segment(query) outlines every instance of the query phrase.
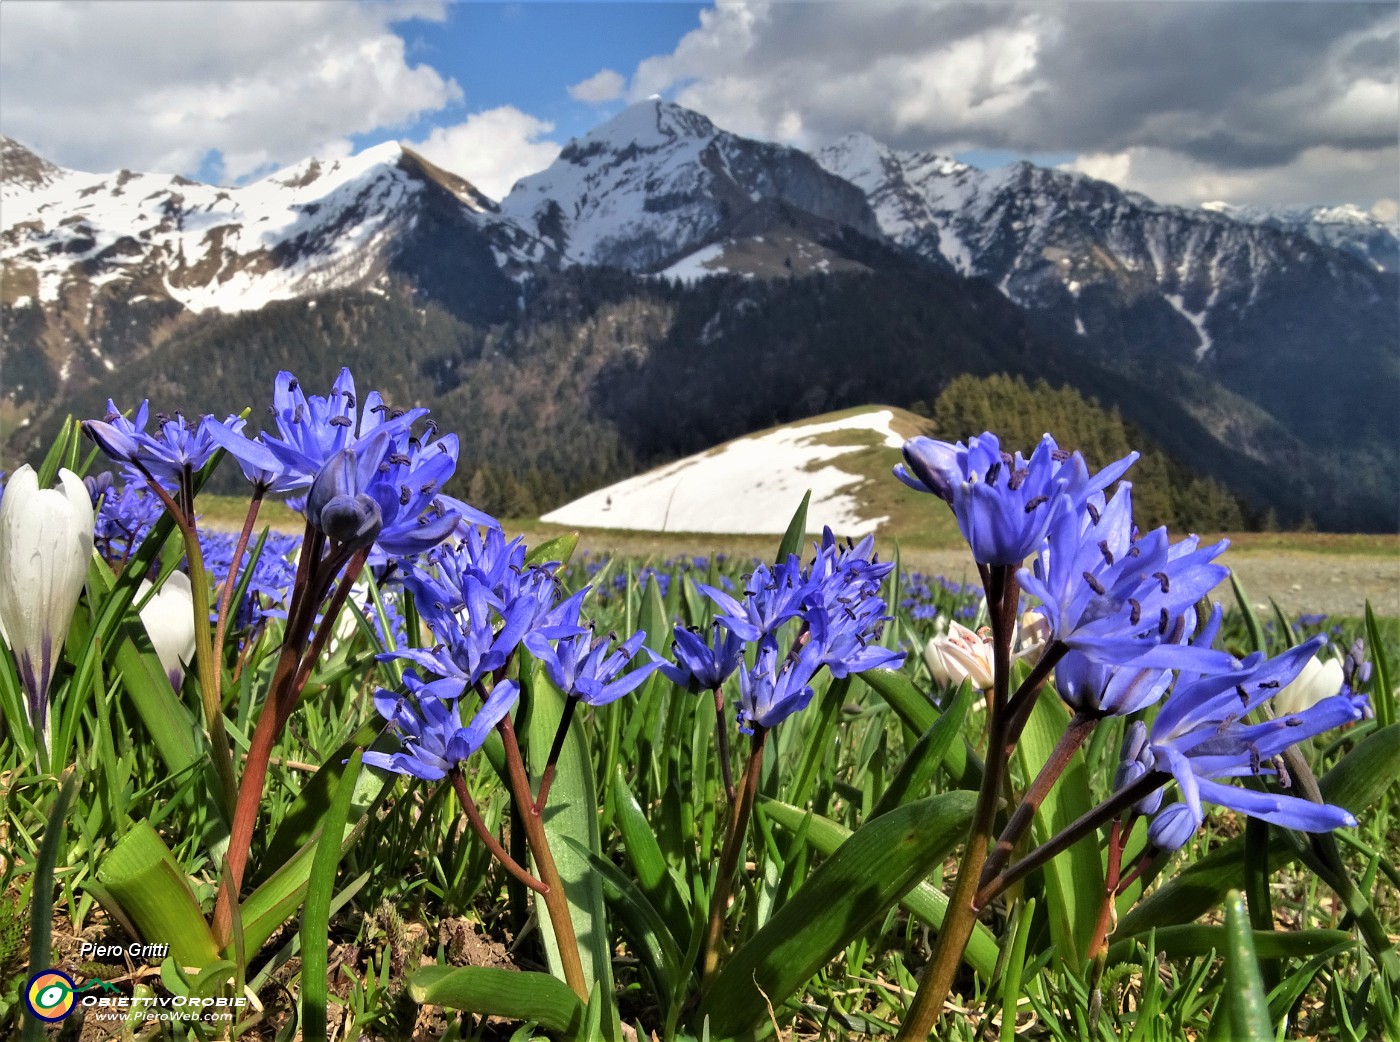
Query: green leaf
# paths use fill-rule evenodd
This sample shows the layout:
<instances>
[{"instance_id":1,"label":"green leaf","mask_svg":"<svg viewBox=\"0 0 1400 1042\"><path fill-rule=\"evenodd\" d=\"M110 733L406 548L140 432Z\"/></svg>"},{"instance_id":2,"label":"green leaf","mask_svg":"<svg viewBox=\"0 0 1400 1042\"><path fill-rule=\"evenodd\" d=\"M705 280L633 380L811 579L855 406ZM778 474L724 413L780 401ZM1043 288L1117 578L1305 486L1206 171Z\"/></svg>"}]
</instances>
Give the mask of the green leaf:
<instances>
[{"instance_id":1,"label":"green leaf","mask_svg":"<svg viewBox=\"0 0 1400 1042\"><path fill-rule=\"evenodd\" d=\"M864 825L847 839L749 941L735 951L694 1014L698 1024L708 1017L713 1035L726 1038L750 1029L768 1019L769 1004L780 1005L826 963L899 900L948 855L967 831L976 797L970 792L951 792L906 805Z\"/></svg>"},{"instance_id":2,"label":"green leaf","mask_svg":"<svg viewBox=\"0 0 1400 1042\"><path fill-rule=\"evenodd\" d=\"M1340 946L1355 946L1356 940L1350 932L1336 929L1310 929L1297 931L1252 930L1251 939L1258 957L1272 959L1303 958L1333 951ZM1229 942L1226 926L1193 924L1156 928L1154 951L1175 958L1188 958L1223 952ZM1127 938L1113 942L1109 949L1107 962L1111 965L1133 958L1133 949L1142 942L1136 938Z\"/></svg>"},{"instance_id":3,"label":"green leaf","mask_svg":"<svg viewBox=\"0 0 1400 1042\"><path fill-rule=\"evenodd\" d=\"M683 937L689 930L691 917L686 896L670 872L651 825L625 780L621 765L614 766L612 789L615 821L639 888L651 904L663 917L672 936Z\"/></svg>"},{"instance_id":4,"label":"green leaf","mask_svg":"<svg viewBox=\"0 0 1400 1042\"><path fill-rule=\"evenodd\" d=\"M1230 579L1233 592L1238 606L1244 621L1251 646L1250 650L1267 652L1267 642L1263 628L1251 603L1236 574L1231 572Z\"/></svg>"},{"instance_id":5,"label":"green leaf","mask_svg":"<svg viewBox=\"0 0 1400 1042\"><path fill-rule=\"evenodd\" d=\"M588 852L601 853L592 765L580 725L571 726L562 747L543 815L543 826L568 899L587 987L591 990L595 980L603 982L607 993L612 994L611 951L602 886L586 855L563 841L573 836ZM529 693L532 710L527 726L529 757L536 775L542 771L544 759L551 747L564 708L564 696L556 691L537 662L523 674L530 678ZM536 907L551 968L563 976L557 945L543 897L535 895Z\"/></svg>"},{"instance_id":6,"label":"green leaf","mask_svg":"<svg viewBox=\"0 0 1400 1042\"><path fill-rule=\"evenodd\" d=\"M588 851L567 836L567 843L587 859L601 879L606 900L619 914L621 928L630 941L632 948L651 980L658 996L673 997L689 974L676 941L659 912L632 880L610 861Z\"/></svg>"},{"instance_id":7,"label":"green leaf","mask_svg":"<svg viewBox=\"0 0 1400 1042\"><path fill-rule=\"evenodd\" d=\"M1244 842L1239 836L1198 859L1144 899L1121 920L1117 936L1126 937L1175 924L1192 921L1219 905L1229 890L1244 877ZM1400 774L1400 723L1373 731L1318 781L1324 800L1343 807L1357 815L1381 797ZM1281 843L1272 845L1268 859L1270 873L1290 861L1294 855Z\"/></svg>"},{"instance_id":8,"label":"green leaf","mask_svg":"<svg viewBox=\"0 0 1400 1042\"><path fill-rule=\"evenodd\" d=\"M367 747L383 734L382 721L368 722L335 750L302 788L283 817L252 877L253 883L260 883L317 835L340 781L347 768L347 761L357 747ZM398 775L369 773L362 777L366 779L378 777L384 788L397 782ZM352 814L350 820L355 821L358 815Z\"/></svg>"},{"instance_id":9,"label":"green leaf","mask_svg":"<svg viewBox=\"0 0 1400 1042\"><path fill-rule=\"evenodd\" d=\"M805 538L807 517L812 492L808 489L794 514L781 540L776 559L777 563L785 562L790 555L801 553L802 544Z\"/></svg>"},{"instance_id":10,"label":"green leaf","mask_svg":"<svg viewBox=\"0 0 1400 1042\"><path fill-rule=\"evenodd\" d=\"M1238 891L1231 891L1226 900L1225 990L1223 999L1229 1014L1230 1038L1235 1042L1273 1042L1275 1035L1270 1022L1267 1002L1243 897ZM1220 1019L1217 1011L1216 1022Z\"/></svg>"},{"instance_id":11,"label":"green leaf","mask_svg":"<svg viewBox=\"0 0 1400 1042\"><path fill-rule=\"evenodd\" d=\"M871 811L871 818L877 817L925 791L938 768L945 760L955 741L961 738L964 720L976 693L970 682L964 681L958 690L953 702L937 721L919 738Z\"/></svg>"},{"instance_id":12,"label":"green leaf","mask_svg":"<svg viewBox=\"0 0 1400 1042\"><path fill-rule=\"evenodd\" d=\"M1044 866L1045 906L1056 955L1075 972L1080 970L1104 900L1105 888L1100 850L1094 842L1078 842ZM1090 811L1094 806L1083 752L1076 752L1041 806L1030 831L1039 845ZM1041 691L1014 754L1028 783L1049 759L1070 719L1058 695L1048 686Z\"/></svg>"},{"instance_id":13,"label":"green leaf","mask_svg":"<svg viewBox=\"0 0 1400 1042\"><path fill-rule=\"evenodd\" d=\"M54 872L63 844L68 811L78 788L79 780L76 767L70 765L60 776L56 798L50 810L35 863L30 912L29 971L31 976L51 967L52 912ZM36 1040L43 1037L43 1023L34 1017L25 1017L25 1040Z\"/></svg>"},{"instance_id":14,"label":"green leaf","mask_svg":"<svg viewBox=\"0 0 1400 1042\"><path fill-rule=\"evenodd\" d=\"M526 566L556 562L567 565L576 549L579 539L579 534L575 532L562 535L546 540L528 551L525 560Z\"/></svg>"},{"instance_id":15,"label":"green leaf","mask_svg":"<svg viewBox=\"0 0 1400 1042\"><path fill-rule=\"evenodd\" d=\"M906 674L886 669L875 669L861 673L860 678L881 696L906 726L918 736L927 733L939 719L940 713L926 694L920 692ZM982 770L981 760L964 741L950 743L943 764L951 780L958 788L975 789L980 785Z\"/></svg>"},{"instance_id":16,"label":"green leaf","mask_svg":"<svg viewBox=\"0 0 1400 1042\"><path fill-rule=\"evenodd\" d=\"M796 834L802 834L809 845L824 856L831 856L854 833L837 822L779 801L763 798L760 803L763 813ZM936 928L942 927L949 899L943 891L922 880L899 902L911 915ZM975 926L963 959L988 981L994 978L998 949L997 941L989 929L980 922Z\"/></svg>"},{"instance_id":17,"label":"green leaf","mask_svg":"<svg viewBox=\"0 0 1400 1042\"><path fill-rule=\"evenodd\" d=\"M408 976L408 994L416 1002L476 1013L534 1022L551 1031L572 1035L580 1029L584 1019L585 1006L563 982L548 974L536 972L518 972L489 967L459 967L429 966L416 971Z\"/></svg>"},{"instance_id":18,"label":"green leaf","mask_svg":"<svg viewBox=\"0 0 1400 1042\"><path fill-rule=\"evenodd\" d=\"M349 814L363 750L356 748L337 787L334 798L315 849L303 911L300 934L302 959L301 987L302 1037L308 1041L326 1038L327 1024L328 926L336 873L341 854L341 835Z\"/></svg>"},{"instance_id":19,"label":"green leaf","mask_svg":"<svg viewBox=\"0 0 1400 1042\"><path fill-rule=\"evenodd\" d=\"M1372 606L1368 599L1365 606L1366 638L1373 670L1371 690L1372 702L1378 723L1383 728L1396 723L1395 691L1391 677L1391 668L1386 645L1381 635Z\"/></svg>"},{"instance_id":20,"label":"green leaf","mask_svg":"<svg viewBox=\"0 0 1400 1042\"><path fill-rule=\"evenodd\" d=\"M106 856L97 872L98 881L145 940L170 944L170 954L181 966L203 968L219 960L219 953L184 871L151 825L144 820L137 823L123 836Z\"/></svg>"}]
</instances>

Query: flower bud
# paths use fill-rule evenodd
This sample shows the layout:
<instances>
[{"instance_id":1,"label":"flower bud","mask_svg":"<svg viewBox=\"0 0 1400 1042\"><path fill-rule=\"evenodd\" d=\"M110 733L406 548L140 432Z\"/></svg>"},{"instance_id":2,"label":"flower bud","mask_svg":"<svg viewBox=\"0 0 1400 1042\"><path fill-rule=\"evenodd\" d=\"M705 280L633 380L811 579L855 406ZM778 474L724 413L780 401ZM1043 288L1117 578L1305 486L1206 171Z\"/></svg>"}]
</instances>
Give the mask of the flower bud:
<instances>
[{"instance_id":1,"label":"flower bud","mask_svg":"<svg viewBox=\"0 0 1400 1042\"><path fill-rule=\"evenodd\" d=\"M1290 716L1304 711L1326 698L1337 695L1345 684L1342 664L1334 659L1320 660L1314 657L1305 663L1296 678L1276 694L1272 700L1272 708L1276 717Z\"/></svg>"},{"instance_id":2,"label":"flower bud","mask_svg":"<svg viewBox=\"0 0 1400 1042\"><path fill-rule=\"evenodd\" d=\"M11 478L0 501L0 627L14 653L26 692L29 721L40 741L47 742L48 690L67 635L71 618L82 591L93 546L94 517L89 491L79 477L67 469L59 470L61 488L40 490L34 469L25 464Z\"/></svg>"}]
</instances>

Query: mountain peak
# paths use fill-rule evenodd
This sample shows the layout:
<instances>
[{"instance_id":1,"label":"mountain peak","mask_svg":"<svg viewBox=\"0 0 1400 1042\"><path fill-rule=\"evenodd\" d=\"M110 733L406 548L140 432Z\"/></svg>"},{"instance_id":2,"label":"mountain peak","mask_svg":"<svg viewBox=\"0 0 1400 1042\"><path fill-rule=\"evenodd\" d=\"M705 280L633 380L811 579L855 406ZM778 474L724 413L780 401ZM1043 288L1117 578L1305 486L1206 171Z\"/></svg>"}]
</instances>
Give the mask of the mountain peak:
<instances>
[{"instance_id":1,"label":"mountain peak","mask_svg":"<svg viewBox=\"0 0 1400 1042\"><path fill-rule=\"evenodd\" d=\"M585 154L598 145L624 148L632 145L643 150L666 146L682 139L707 139L715 136L718 131L712 122L701 113L654 96L629 106L609 120L599 125L565 149L566 154L573 148Z\"/></svg>"},{"instance_id":2,"label":"mountain peak","mask_svg":"<svg viewBox=\"0 0 1400 1042\"><path fill-rule=\"evenodd\" d=\"M62 168L46 160L14 139L0 134L0 183L35 188L49 183L62 173Z\"/></svg>"}]
</instances>

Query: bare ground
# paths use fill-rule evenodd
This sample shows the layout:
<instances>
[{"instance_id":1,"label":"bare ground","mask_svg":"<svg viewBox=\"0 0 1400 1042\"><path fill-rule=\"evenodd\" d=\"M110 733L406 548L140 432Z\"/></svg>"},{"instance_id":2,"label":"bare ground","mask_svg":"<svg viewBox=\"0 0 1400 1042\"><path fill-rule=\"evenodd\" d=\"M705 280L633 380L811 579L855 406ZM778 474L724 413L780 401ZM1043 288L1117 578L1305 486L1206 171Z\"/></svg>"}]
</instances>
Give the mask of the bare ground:
<instances>
[{"instance_id":1,"label":"bare ground","mask_svg":"<svg viewBox=\"0 0 1400 1042\"><path fill-rule=\"evenodd\" d=\"M1305 613L1319 613L1335 616L1362 616L1368 599L1379 616L1400 617L1400 553L1365 554L1245 549L1227 551L1222 560L1232 568L1256 609L1268 610L1270 598L1290 617ZM930 573L976 581L976 572L965 550L906 551L903 556L908 566ZM1228 582L1214 594L1228 605L1234 602Z\"/></svg>"}]
</instances>

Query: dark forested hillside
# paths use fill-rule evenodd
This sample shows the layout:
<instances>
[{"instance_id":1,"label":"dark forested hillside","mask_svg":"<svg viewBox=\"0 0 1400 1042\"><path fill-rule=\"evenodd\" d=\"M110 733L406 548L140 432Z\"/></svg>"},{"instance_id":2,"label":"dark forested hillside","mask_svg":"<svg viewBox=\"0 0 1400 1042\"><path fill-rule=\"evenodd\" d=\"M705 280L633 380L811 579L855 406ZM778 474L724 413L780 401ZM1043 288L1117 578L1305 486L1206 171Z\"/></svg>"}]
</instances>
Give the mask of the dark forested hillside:
<instances>
[{"instance_id":1,"label":"dark forested hillside","mask_svg":"<svg viewBox=\"0 0 1400 1042\"><path fill-rule=\"evenodd\" d=\"M642 469L760 428L872 401L906 407L940 418L958 401L959 417L1029 443L1045 429L1119 453L1142 437L1156 447L1140 469L1160 476L1147 496L1153 518L1202 527L1232 524L1244 513L1258 520L1271 509L1284 525L1310 519L1325 527L1386 528L1394 523L1389 491L1311 463L1305 449L1265 413L1167 360L1123 370L1108 352L1095 356L1012 305L989 284L907 264L880 272L763 280L723 277L684 284L603 269L577 268L529 282L522 308L503 323L473 324L403 289L339 292L239 315L202 317L74 403L78 416L102 415L108 394L124 409L148 397L155 409L223 412L252 407L251 425L261 424L277 370L290 368L310 390L324 393L342 365L352 368L361 392L378 387L395 406L427 405L440 425L463 439L457 491L492 511L520 515L538 512ZM985 384L996 391L974 410L961 378L996 374L1075 389L1109 412L1025 383ZM52 431L40 430L25 451Z\"/></svg>"}]
</instances>

